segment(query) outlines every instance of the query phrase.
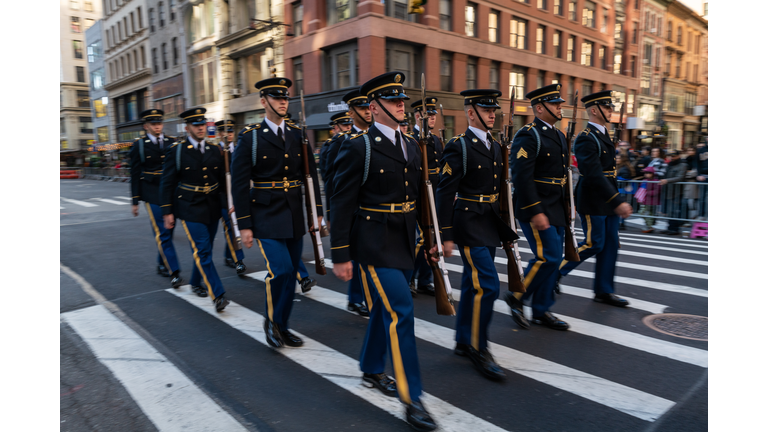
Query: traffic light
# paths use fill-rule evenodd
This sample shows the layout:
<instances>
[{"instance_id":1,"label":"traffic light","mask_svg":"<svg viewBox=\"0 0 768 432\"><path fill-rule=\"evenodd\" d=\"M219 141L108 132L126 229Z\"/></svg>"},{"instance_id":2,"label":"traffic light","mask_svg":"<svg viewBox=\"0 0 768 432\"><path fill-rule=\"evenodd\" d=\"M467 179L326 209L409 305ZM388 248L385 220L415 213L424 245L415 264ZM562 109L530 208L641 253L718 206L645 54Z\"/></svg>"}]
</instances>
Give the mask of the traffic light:
<instances>
[{"instance_id":1,"label":"traffic light","mask_svg":"<svg viewBox=\"0 0 768 432\"><path fill-rule=\"evenodd\" d=\"M409 6L408 13L411 14L422 14L426 11L425 10L423 6L427 3L427 0L409 0Z\"/></svg>"},{"instance_id":2,"label":"traffic light","mask_svg":"<svg viewBox=\"0 0 768 432\"><path fill-rule=\"evenodd\" d=\"M277 68L273 66L269 68L271 76L273 77L277 77Z\"/></svg>"}]
</instances>

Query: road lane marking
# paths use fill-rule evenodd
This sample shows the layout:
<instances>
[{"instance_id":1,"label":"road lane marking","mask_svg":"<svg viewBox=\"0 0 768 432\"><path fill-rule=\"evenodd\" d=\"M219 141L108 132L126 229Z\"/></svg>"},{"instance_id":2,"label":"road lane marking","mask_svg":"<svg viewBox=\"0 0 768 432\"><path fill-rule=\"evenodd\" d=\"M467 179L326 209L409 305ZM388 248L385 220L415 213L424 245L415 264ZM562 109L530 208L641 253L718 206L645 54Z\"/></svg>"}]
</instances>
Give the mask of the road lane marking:
<instances>
[{"instance_id":1,"label":"road lane marking","mask_svg":"<svg viewBox=\"0 0 768 432\"><path fill-rule=\"evenodd\" d=\"M85 207L95 207L99 205L91 203L88 202L71 199L60 197L61 200L71 203L79 205Z\"/></svg>"},{"instance_id":2,"label":"road lane marking","mask_svg":"<svg viewBox=\"0 0 768 432\"><path fill-rule=\"evenodd\" d=\"M121 205L128 205L128 203L117 201L109 199L99 198L93 198L96 200L112 204Z\"/></svg>"},{"instance_id":3,"label":"road lane marking","mask_svg":"<svg viewBox=\"0 0 768 432\"><path fill-rule=\"evenodd\" d=\"M673 406L674 402L589 374L491 342L492 352L498 364L508 370L620 411L647 421L653 421L662 415ZM414 317L416 337L452 351L455 347L454 330ZM347 295L323 287L315 286L311 292L307 293L306 297L350 313L347 309ZM264 278L264 273L258 272L248 277L260 276Z\"/></svg>"},{"instance_id":4,"label":"road lane marking","mask_svg":"<svg viewBox=\"0 0 768 432\"><path fill-rule=\"evenodd\" d=\"M366 388L362 383L362 372L360 372L358 360L347 356L292 329L291 331L303 339L304 343L300 348L284 347L275 351L311 371L377 407L404 421L404 406L397 398L387 397L378 390ZM188 285L177 289L167 289L166 291L192 304L267 347L263 328L264 316L232 301L222 313L216 313L209 299L199 297L191 293ZM421 396L425 406L443 431L465 432L471 430L475 432L483 431L492 432L505 430L494 425L438 398L424 392ZM228 430L222 427L217 430Z\"/></svg>"},{"instance_id":5,"label":"road lane marking","mask_svg":"<svg viewBox=\"0 0 768 432\"><path fill-rule=\"evenodd\" d=\"M218 430L237 431L247 431L244 427L220 407L164 356L158 352L145 340L109 312L104 306L97 305L62 314L62 318L71 326L88 345L98 360L108 368L126 389L142 410L158 429L162 432L214 431Z\"/></svg>"},{"instance_id":6,"label":"road lane marking","mask_svg":"<svg viewBox=\"0 0 768 432\"><path fill-rule=\"evenodd\" d=\"M130 197L118 196L113 197L115 198L127 200L132 200L132 198Z\"/></svg>"}]
</instances>

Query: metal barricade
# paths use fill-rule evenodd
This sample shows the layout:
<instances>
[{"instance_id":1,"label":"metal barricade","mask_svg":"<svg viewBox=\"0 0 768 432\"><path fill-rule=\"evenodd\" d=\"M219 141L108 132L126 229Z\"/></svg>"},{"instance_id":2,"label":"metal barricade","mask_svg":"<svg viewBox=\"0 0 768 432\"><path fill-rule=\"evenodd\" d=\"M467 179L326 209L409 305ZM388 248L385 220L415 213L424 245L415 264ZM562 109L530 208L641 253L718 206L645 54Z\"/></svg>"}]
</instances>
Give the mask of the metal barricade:
<instances>
[{"instance_id":1,"label":"metal barricade","mask_svg":"<svg viewBox=\"0 0 768 432\"><path fill-rule=\"evenodd\" d=\"M651 226L656 219L666 219L670 224L679 226L685 223L708 222L708 182L683 182L671 183L662 185L660 181L622 180L618 181L619 191L625 199L633 208L635 215L645 218Z\"/></svg>"}]
</instances>

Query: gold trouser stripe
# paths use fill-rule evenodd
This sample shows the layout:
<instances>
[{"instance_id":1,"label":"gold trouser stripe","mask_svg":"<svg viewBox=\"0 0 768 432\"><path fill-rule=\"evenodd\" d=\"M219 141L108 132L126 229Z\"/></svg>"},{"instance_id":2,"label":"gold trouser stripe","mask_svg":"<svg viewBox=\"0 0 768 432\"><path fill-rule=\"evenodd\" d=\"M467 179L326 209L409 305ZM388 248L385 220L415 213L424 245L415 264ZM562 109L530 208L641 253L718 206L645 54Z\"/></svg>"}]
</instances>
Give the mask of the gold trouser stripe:
<instances>
[{"instance_id":1,"label":"gold trouser stripe","mask_svg":"<svg viewBox=\"0 0 768 432\"><path fill-rule=\"evenodd\" d=\"M392 360L398 392L402 402L409 405L411 402L406 375L404 369L397 331L397 326L398 320L396 312L392 309L387 297L382 287L377 274L373 266L369 264L368 269L370 274L384 305L391 317L392 321L389 327L390 344L390 348L392 356Z\"/></svg>"},{"instance_id":2,"label":"gold trouser stripe","mask_svg":"<svg viewBox=\"0 0 768 432\"><path fill-rule=\"evenodd\" d=\"M373 306L371 297L367 281L367 277L365 276L365 272L362 265L358 264L360 271L360 275L362 283L363 288L365 295L369 312L370 314L370 311Z\"/></svg>"},{"instance_id":3,"label":"gold trouser stripe","mask_svg":"<svg viewBox=\"0 0 768 432\"><path fill-rule=\"evenodd\" d=\"M523 282L526 289L527 290L538 271L540 267L546 260L543 255L543 245L540 238L538 231L534 226L533 223L530 223L535 240L536 244L536 261L526 277Z\"/></svg>"},{"instance_id":4,"label":"gold trouser stripe","mask_svg":"<svg viewBox=\"0 0 768 432\"><path fill-rule=\"evenodd\" d=\"M301 279L300 272L297 271L296 276L297 281L299 281L300 283Z\"/></svg>"},{"instance_id":5,"label":"gold trouser stripe","mask_svg":"<svg viewBox=\"0 0 768 432\"><path fill-rule=\"evenodd\" d=\"M580 247L577 252L580 253L583 251L592 247L592 232L591 217L588 215L586 215L587 225L587 233L585 241L585 244Z\"/></svg>"},{"instance_id":6,"label":"gold trouser stripe","mask_svg":"<svg viewBox=\"0 0 768 432\"><path fill-rule=\"evenodd\" d=\"M267 303L268 315L270 321L273 321L273 305L271 291L271 280L273 280L275 276L270 267L269 261L261 243L260 239L256 239L259 245L259 247L266 262L267 268L269 274L265 280L266 284Z\"/></svg>"},{"instance_id":7,"label":"gold trouser stripe","mask_svg":"<svg viewBox=\"0 0 768 432\"><path fill-rule=\"evenodd\" d=\"M193 249L193 255L195 263L197 267L200 272L204 282L206 286L210 297L213 299L215 298L213 293L212 288L203 269L199 259L198 250L194 241L192 238L187 226L184 220L181 220L183 226Z\"/></svg>"},{"instance_id":8,"label":"gold trouser stripe","mask_svg":"<svg viewBox=\"0 0 768 432\"><path fill-rule=\"evenodd\" d=\"M233 246L228 228L228 226L225 219L221 217L223 227L224 227L225 236L230 253L233 260L233 261L237 261L236 251L235 250Z\"/></svg>"},{"instance_id":9,"label":"gold trouser stripe","mask_svg":"<svg viewBox=\"0 0 768 432\"><path fill-rule=\"evenodd\" d=\"M468 262L472 270L471 276L473 285L477 292L474 297L471 330L471 344L474 349L479 350L479 324L481 304L483 290L479 284L478 273L470 254L470 247L466 246L464 248L464 252Z\"/></svg>"},{"instance_id":10,"label":"gold trouser stripe","mask_svg":"<svg viewBox=\"0 0 768 432\"><path fill-rule=\"evenodd\" d=\"M155 233L155 238L159 253L162 258L166 268L170 272L172 271L168 263L162 247L162 244L160 238L160 232L155 219L149 203L145 202L146 207L149 218L152 226Z\"/></svg>"}]
</instances>

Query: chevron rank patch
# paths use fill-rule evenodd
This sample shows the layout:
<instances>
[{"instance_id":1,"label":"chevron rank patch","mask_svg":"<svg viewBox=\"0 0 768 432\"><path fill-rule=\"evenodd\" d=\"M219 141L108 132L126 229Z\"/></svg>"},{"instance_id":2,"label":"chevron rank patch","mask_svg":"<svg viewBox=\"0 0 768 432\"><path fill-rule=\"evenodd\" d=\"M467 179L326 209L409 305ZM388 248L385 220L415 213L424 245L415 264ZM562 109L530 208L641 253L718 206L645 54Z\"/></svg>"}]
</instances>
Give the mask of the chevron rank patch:
<instances>
[{"instance_id":1,"label":"chevron rank patch","mask_svg":"<svg viewBox=\"0 0 768 432\"><path fill-rule=\"evenodd\" d=\"M528 156L526 151L522 148L521 148L517 154L516 158L518 159L522 157L527 158Z\"/></svg>"},{"instance_id":2,"label":"chevron rank patch","mask_svg":"<svg viewBox=\"0 0 768 432\"><path fill-rule=\"evenodd\" d=\"M445 174L452 175L452 170L448 163L446 163L443 168L442 170L442 174Z\"/></svg>"}]
</instances>

